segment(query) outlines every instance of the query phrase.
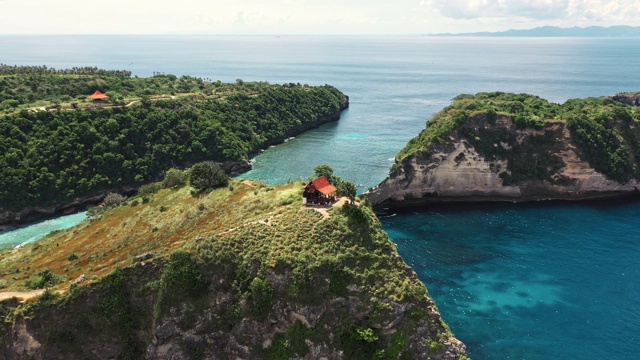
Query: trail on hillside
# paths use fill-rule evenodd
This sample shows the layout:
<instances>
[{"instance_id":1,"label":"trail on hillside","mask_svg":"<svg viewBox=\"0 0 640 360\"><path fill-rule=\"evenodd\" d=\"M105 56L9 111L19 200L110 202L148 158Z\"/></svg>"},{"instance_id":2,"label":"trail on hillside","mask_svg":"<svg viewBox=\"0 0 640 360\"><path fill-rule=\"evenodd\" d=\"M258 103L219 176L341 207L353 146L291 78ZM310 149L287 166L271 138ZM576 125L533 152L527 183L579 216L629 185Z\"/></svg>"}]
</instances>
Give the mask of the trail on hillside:
<instances>
[{"instance_id":1,"label":"trail on hillside","mask_svg":"<svg viewBox=\"0 0 640 360\"><path fill-rule=\"evenodd\" d=\"M1 301L15 297L19 299L21 301L25 301L36 297L39 296L45 292L44 288L39 290L36 290L24 292L0 292L0 301Z\"/></svg>"}]
</instances>

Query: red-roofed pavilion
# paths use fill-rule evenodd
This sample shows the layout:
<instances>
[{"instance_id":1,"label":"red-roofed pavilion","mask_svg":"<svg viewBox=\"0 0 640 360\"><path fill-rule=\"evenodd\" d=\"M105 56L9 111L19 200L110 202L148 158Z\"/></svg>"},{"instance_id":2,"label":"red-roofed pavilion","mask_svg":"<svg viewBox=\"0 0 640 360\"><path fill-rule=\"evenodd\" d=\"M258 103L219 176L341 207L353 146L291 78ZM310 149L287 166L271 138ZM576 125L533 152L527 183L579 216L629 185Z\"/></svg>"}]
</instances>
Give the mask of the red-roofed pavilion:
<instances>
[{"instance_id":1,"label":"red-roofed pavilion","mask_svg":"<svg viewBox=\"0 0 640 360\"><path fill-rule=\"evenodd\" d=\"M96 90L92 95L88 96L88 98L93 100L94 101L98 101L105 100L109 98L109 96L105 95L105 94L98 90Z\"/></svg>"},{"instance_id":2,"label":"red-roofed pavilion","mask_svg":"<svg viewBox=\"0 0 640 360\"><path fill-rule=\"evenodd\" d=\"M325 176L322 176L312 181L305 186L303 196L303 202L306 204L313 204L324 205L332 203L335 199L335 193L337 192L337 188L331 184Z\"/></svg>"}]
</instances>

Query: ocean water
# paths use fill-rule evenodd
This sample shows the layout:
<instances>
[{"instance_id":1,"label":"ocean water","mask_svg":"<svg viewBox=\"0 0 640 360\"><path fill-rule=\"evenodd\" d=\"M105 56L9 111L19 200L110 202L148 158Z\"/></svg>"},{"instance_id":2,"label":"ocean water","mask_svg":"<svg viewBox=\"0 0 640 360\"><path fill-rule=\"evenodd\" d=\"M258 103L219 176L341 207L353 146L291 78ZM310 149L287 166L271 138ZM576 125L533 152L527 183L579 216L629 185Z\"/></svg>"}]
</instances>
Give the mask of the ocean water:
<instances>
[{"instance_id":1,"label":"ocean water","mask_svg":"<svg viewBox=\"0 0 640 360\"><path fill-rule=\"evenodd\" d=\"M198 76L220 81L250 80L334 85L350 96L350 105L339 122L325 125L256 156L254 169L244 176L272 183L307 177L316 165L327 163L334 167L337 174L353 181L363 191L383 180L396 153L425 126L425 122L458 94L485 91L529 92L558 103L571 98L608 95L624 91L640 90L640 78L636 76L640 47L640 39L360 37L133 36L0 36L0 63L59 67L88 66L131 70L135 75L146 76L159 72ZM439 207L382 218L383 225L403 257L419 274L457 337L466 343L473 359L634 359L640 351L640 293L640 227L637 219L640 203L608 203Z\"/></svg>"},{"instance_id":2,"label":"ocean water","mask_svg":"<svg viewBox=\"0 0 640 360\"><path fill-rule=\"evenodd\" d=\"M12 227L7 227L0 231L0 250L3 249L19 247L41 239L41 238L54 231L66 229L73 227L87 218L86 212L79 213L68 215L42 221L26 224L18 228Z\"/></svg>"}]
</instances>

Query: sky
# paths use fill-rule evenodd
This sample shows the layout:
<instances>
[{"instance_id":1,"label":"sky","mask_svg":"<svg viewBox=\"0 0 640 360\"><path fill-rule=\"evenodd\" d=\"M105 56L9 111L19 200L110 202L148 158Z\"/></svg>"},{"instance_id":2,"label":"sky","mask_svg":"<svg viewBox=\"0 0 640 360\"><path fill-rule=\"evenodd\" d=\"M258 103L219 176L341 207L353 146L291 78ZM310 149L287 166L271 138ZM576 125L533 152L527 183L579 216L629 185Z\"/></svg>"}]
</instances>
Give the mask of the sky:
<instances>
[{"instance_id":1,"label":"sky","mask_svg":"<svg viewBox=\"0 0 640 360\"><path fill-rule=\"evenodd\" d=\"M108 0L104 1L72 0L0 0L0 34L235 34L268 35L390 35L413 34L456 33L484 31L501 31L509 29L526 29L546 25L564 27L597 25L601 26L622 25L640 26L640 6L633 0L398 0L139 0Z\"/></svg>"}]
</instances>

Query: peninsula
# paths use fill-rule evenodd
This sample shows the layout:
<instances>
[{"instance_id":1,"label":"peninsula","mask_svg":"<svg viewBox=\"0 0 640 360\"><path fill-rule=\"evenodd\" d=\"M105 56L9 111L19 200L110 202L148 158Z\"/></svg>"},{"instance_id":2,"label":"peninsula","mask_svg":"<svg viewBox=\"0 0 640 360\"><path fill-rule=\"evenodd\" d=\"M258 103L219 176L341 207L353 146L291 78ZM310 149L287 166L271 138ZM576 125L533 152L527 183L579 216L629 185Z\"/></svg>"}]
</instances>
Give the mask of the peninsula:
<instances>
[{"instance_id":1,"label":"peninsula","mask_svg":"<svg viewBox=\"0 0 640 360\"><path fill-rule=\"evenodd\" d=\"M411 140L399 153L388 177L365 195L374 206L381 208L415 206L441 202L471 202L605 199L640 195L640 113L638 93L620 94L611 97L570 100L561 105L552 103L532 95L494 92L457 96L452 104L435 115L420 134Z\"/></svg>"},{"instance_id":2,"label":"peninsula","mask_svg":"<svg viewBox=\"0 0 640 360\"><path fill-rule=\"evenodd\" d=\"M309 129L340 118L340 111L348 106L348 97L332 86L311 86L291 83L282 85L238 80L230 84L187 76L159 74L146 78L132 77L130 72L87 68L59 69L0 65L0 183L5 185L0 188L0 224L18 224L57 214L78 211L99 202L110 190L132 195L139 186L162 178L164 172L173 167L183 168L204 160L217 161L228 173L237 174L250 169L249 157L252 153Z\"/></svg>"},{"instance_id":3,"label":"peninsula","mask_svg":"<svg viewBox=\"0 0 640 360\"><path fill-rule=\"evenodd\" d=\"M170 171L162 183L144 187L143 194L128 199L109 197L108 210L100 212L71 230L59 232L19 249L3 251L0 263L0 283L14 298L0 301L0 353L11 359L323 359L466 359L465 346L452 335L416 273L405 264L365 199L352 204L345 199L332 207L317 209L302 205L304 183L270 186L247 180L234 180L210 192L194 192L196 169L188 170L191 186L185 184L180 172ZM32 297L31 289L44 291L38 298L20 302L21 293Z\"/></svg>"}]
</instances>

